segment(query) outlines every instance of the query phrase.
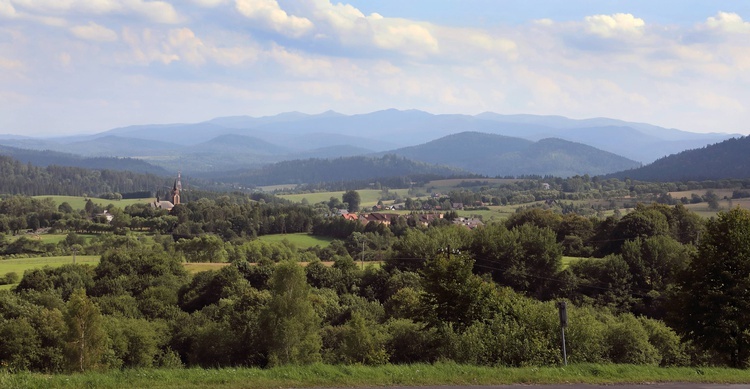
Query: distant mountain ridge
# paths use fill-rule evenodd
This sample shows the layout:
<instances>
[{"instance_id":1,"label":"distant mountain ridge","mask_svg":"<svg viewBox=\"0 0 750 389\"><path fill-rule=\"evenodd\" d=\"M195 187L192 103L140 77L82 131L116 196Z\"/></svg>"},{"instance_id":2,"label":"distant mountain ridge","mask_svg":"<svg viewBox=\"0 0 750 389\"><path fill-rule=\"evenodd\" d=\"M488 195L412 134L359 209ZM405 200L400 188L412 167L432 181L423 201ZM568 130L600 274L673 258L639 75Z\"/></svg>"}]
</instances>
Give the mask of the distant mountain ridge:
<instances>
[{"instance_id":1,"label":"distant mountain ridge","mask_svg":"<svg viewBox=\"0 0 750 389\"><path fill-rule=\"evenodd\" d=\"M319 114L291 112L265 117L237 116L215 118L201 123L138 125L122 127L91 135L36 139L19 137L0 137L0 144L26 149L47 150L78 154L85 157L102 156L135 157L170 171L205 172L238 171L294 159L317 158L327 159L363 155L378 155L395 150L410 158L412 150L434 147L450 150L450 146L429 143L454 135L464 133L479 133L516 139L493 138L493 147L481 152L487 146L478 138L472 146L465 138L461 153L476 155L420 155L419 160L437 163L454 163L459 167L490 175L501 174L580 174L596 175L611 172L601 153L598 158L588 159L546 150L548 161L543 163L541 155L522 154L521 143L531 151L531 144L550 138L587 145L628 159L610 165L617 170L633 167L632 162L648 163L669 154L703 146L730 138L730 134L697 134L645 124L605 118L571 119L558 116L504 115L488 112L473 116L457 114L432 114L424 111L388 109L364 114L348 115L330 111ZM500 170L495 167L503 165L520 167L522 159L536 158L537 162L526 164L524 169ZM518 146L516 157L501 150L512 145ZM454 141L458 138L447 138L444 142ZM564 147L558 141L555 147Z\"/></svg>"},{"instance_id":2,"label":"distant mountain ridge","mask_svg":"<svg viewBox=\"0 0 750 389\"><path fill-rule=\"evenodd\" d=\"M132 158L108 157L91 157L87 158L72 154L57 152L46 150L42 151L22 149L6 146L0 146L0 155L7 156L24 163L29 163L36 166L45 167L53 165L91 169L104 169L137 173L151 174L161 176L171 174L161 167L155 166L141 160Z\"/></svg>"},{"instance_id":3,"label":"distant mountain ridge","mask_svg":"<svg viewBox=\"0 0 750 389\"><path fill-rule=\"evenodd\" d=\"M652 163L637 169L628 170L615 173L608 176L622 179L627 178L646 181L670 181L736 179L750 178L750 136L733 138L701 148L688 150L659 159Z\"/></svg>"},{"instance_id":4,"label":"distant mountain ridge","mask_svg":"<svg viewBox=\"0 0 750 389\"><path fill-rule=\"evenodd\" d=\"M403 177L417 175L432 175L443 178L455 175L465 176L470 173L454 167L442 166L413 161L406 158L393 155L385 155L378 158L357 156L332 159L312 159L283 161L256 169L247 169L211 175L211 178L222 182L246 186L254 186L284 184L303 184L327 182L361 180L370 180L389 177Z\"/></svg>"},{"instance_id":5,"label":"distant mountain ridge","mask_svg":"<svg viewBox=\"0 0 750 389\"><path fill-rule=\"evenodd\" d=\"M415 160L431 163L458 167L471 172L489 176L552 175L565 177L584 174L597 175L640 166L638 162L582 144L555 138L549 138L534 142L525 139L475 132L464 132L447 136L421 145L394 150L387 152Z\"/></svg>"}]
</instances>

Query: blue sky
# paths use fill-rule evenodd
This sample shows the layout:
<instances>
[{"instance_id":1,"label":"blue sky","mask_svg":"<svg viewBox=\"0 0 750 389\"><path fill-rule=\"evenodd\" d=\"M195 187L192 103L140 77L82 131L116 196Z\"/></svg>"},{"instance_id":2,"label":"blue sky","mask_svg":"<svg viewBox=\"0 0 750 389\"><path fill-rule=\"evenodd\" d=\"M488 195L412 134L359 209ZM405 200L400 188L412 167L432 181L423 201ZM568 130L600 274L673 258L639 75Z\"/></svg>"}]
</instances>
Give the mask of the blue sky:
<instances>
[{"instance_id":1,"label":"blue sky","mask_svg":"<svg viewBox=\"0 0 750 389\"><path fill-rule=\"evenodd\" d=\"M750 133L750 1L637 0L625 1L589 0L478 0L474 1L380 0L337 2L325 0L0 0L0 133L39 136L91 133L131 124L193 122L229 115L263 116L290 111L316 113L331 110L353 115L387 108L419 109L434 113L475 114L485 112L560 115L576 118L609 117L701 132Z\"/></svg>"}]
</instances>

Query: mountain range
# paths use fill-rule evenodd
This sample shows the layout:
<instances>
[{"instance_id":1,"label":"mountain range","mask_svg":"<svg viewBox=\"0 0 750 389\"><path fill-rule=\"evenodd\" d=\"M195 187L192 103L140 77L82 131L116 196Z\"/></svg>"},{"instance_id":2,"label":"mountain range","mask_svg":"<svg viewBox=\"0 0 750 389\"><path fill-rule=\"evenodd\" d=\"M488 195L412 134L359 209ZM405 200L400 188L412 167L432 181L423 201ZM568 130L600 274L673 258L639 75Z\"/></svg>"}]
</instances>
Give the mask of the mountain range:
<instances>
[{"instance_id":1,"label":"mountain range","mask_svg":"<svg viewBox=\"0 0 750 389\"><path fill-rule=\"evenodd\" d=\"M216 118L202 123L138 125L113 129L97 134L37 139L14 136L0 136L0 146L61 153L79 158L108 157L129 158L153 165L159 170L188 172L210 176L214 173L257 170L283 161L356 157L378 158L391 154L430 164L449 166L463 171L490 176L524 175L528 174L566 176L578 174L601 175L635 168L672 154L733 138L731 134L699 134L645 124L602 118L578 120L558 116L504 115L488 112L476 115L436 115L416 110L402 111L392 109L364 114L345 115L331 111L315 115L293 112L264 117L237 116ZM256 176L247 172L244 177Z\"/></svg>"}]
</instances>

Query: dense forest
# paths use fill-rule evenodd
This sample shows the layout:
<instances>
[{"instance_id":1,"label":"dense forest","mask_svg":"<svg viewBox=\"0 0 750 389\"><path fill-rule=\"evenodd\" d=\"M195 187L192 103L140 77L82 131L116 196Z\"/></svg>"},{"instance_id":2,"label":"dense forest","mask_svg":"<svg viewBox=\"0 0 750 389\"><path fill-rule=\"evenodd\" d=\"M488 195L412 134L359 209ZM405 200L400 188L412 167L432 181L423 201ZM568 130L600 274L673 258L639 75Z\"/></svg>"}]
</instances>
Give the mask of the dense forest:
<instances>
[{"instance_id":1,"label":"dense forest","mask_svg":"<svg viewBox=\"0 0 750 389\"><path fill-rule=\"evenodd\" d=\"M430 175L446 177L456 175L467 175L467 172L452 167L431 165L426 163L412 161L405 158L392 155L387 155L378 158L360 157L346 157L331 159L312 159L277 162L258 169L247 169L223 173L212 173L206 176L221 182L237 184L247 187L266 185L285 184L297 184L327 182L336 182L356 180L370 180L387 177Z\"/></svg>"},{"instance_id":2,"label":"dense forest","mask_svg":"<svg viewBox=\"0 0 750 389\"><path fill-rule=\"evenodd\" d=\"M608 175L608 176L622 179L627 178L648 181L712 180L733 178L739 179L748 177L747 166L750 166L750 155L747 151L750 147L750 136L730 139L698 149L688 150L661 158L646 166L636 169L628 170Z\"/></svg>"},{"instance_id":3,"label":"dense forest","mask_svg":"<svg viewBox=\"0 0 750 389\"><path fill-rule=\"evenodd\" d=\"M37 166L45 167L50 165L74 167L90 169L104 169L138 173L161 175L162 176L170 174L164 169L141 160L133 158L107 157L82 157L78 155L46 150L43 151L23 149L0 145L0 154L11 157L24 163L28 163Z\"/></svg>"}]
</instances>

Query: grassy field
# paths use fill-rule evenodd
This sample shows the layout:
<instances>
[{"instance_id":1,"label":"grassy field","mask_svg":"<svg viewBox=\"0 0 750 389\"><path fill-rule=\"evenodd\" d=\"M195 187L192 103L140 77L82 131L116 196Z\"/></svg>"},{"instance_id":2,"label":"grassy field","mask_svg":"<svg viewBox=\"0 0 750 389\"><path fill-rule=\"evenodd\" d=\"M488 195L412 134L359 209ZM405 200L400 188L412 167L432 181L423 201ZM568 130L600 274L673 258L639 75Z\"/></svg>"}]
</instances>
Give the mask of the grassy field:
<instances>
[{"instance_id":1,"label":"grassy field","mask_svg":"<svg viewBox=\"0 0 750 389\"><path fill-rule=\"evenodd\" d=\"M45 198L51 198L58 206L64 202L68 202L74 210L81 210L85 208L86 201L87 197L71 196L34 196L34 198L42 199ZM95 198L91 197L92 202L103 207L105 207L110 204L114 204L117 208L124 208L128 205L139 203L149 203L154 201L154 198L117 200L110 200Z\"/></svg>"},{"instance_id":2,"label":"grassy field","mask_svg":"<svg viewBox=\"0 0 750 389\"><path fill-rule=\"evenodd\" d=\"M305 199L311 204L319 203L323 201L328 202L332 196L341 200L344 191L337 191L333 192L324 192L284 195L277 196L298 203ZM380 190L369 189L365 190L356 190L360 195L362 207L371 207L377 204L382 192ZM390 189L389 193L398 193L401 197L406 197L409 189Z\"/></svg>"},{"instance_id":3,"label":"grassy field","mask_svg":"<svg viewBox=\"0 0 750 389\"><path fill-rule=\"evenodd\" d=\"M527 367L519 368L485 367L440 363L439 364L391 365L372 367L358 365L346 366L334 366L319 364L308 366L290 366L265 369L251 368L199 369L149 369L117 370L101 373L94 372L68 375L62 374L52 375L37 373L10 373L0 370L0 388L78 388L85 387L108 388L245 388L268 389L274 388L359 387L389 387L446 385L575 384L610 384L619 383L642 384L695 382L700 383L750 383L750 371L724 368L662 368L649 366L581 364L564 367Z\"/></svg>"},{"instance_id":4,"label":"grassy field","mask_svg":"<svg viewBox=\"0 0 750 389\"><path fill-rule=\"evenodd\" d=\"M204 271L218 270L229 265L229 263L184 263L184 267L188 272L193 274Z\"/></svg>"},{"instance_id":5,"label":"grassy field","mask_svg":"<svg viewBox=\"0 0 750 389\"><path fill-rule=\"evenodd\" d=\"M23 275L24 271L31 269L41 268L46 266L55 267L73 263L73 256L57 256L55 257L40 257L26 258L0 259L0 275L4 275L11 272L16 272L19 276ZM98 264L100 257L96 255L92 256L76 255L76 264L89 264L94 265Z\"/></svg>"},{"instance_id":6,"label":"grassy field","mask_svg":"<svg viewBox=\"0 0 750 389\"><path fill-rule=\"evenodd\" d=\"M334 240L332 238L316 236L305 233L295 233L293 234L284 234L264 235L259 237L258 240L269 242L279 242L286 240L293 244L300 249L305 249L316 246L327 247Z\"/></svg>"},{"instance_id":7,"label":"grassy field","mask_svg":"<svg viewBox=\"0 0 750 389\"><path fill-rule=\"evenodd\" d=\"M18 239L22 236L32 239L39 240L44 243L52 243L56 244L64 240L67 236L67 234L23 234L21 235L9 236L7 241L12 242ZM77 236L82 237L87 241L97 235L91 234L80 234Z\"/></svg>"},{"instance_id":8,"label":"grassy field","mask_svg":"<svg viewBox=\"0 0 750 389\"><path fill-rule=\"evenodd\" d=\"M479 181L483 183L486 182L488 186L518 182L523 180L515 179L507 179L485 178L472 179L470 178L461 178L457 179L451 179L433 180L424 185L425 190L430 189L434 192L448 191L456 189L462 182L472 182Z\"/></svg>"}]
</instances>

